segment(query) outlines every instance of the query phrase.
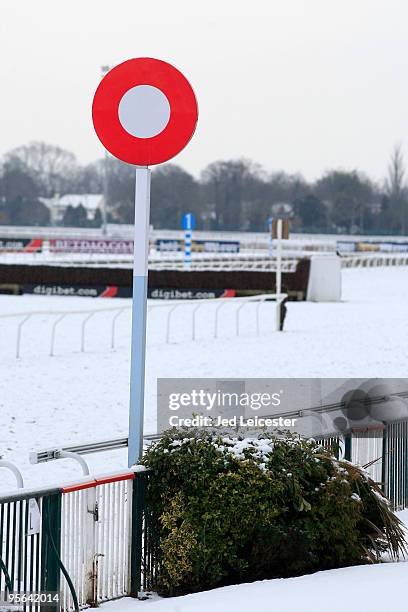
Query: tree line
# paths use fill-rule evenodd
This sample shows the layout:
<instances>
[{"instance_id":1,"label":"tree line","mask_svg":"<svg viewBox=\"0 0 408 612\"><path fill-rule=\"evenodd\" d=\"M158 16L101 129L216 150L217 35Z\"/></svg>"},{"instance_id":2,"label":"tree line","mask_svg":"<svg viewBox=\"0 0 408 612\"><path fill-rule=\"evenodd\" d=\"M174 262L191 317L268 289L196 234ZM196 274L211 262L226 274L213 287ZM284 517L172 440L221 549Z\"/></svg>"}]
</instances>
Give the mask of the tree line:
<instances>
[{"instance_id":1,"label":"tree line","mask_svg":"<svg viewBox=\"0 0 408 612\"><path fill-rule=\"evenodd\" d=\"M268 218L272 216L290 217L293 231L332 233L351 233L406 234L408 227L408 188L401 146L397 145L392 152L382 183L375 182L359 170L329 170L314 182L308 182L299 174L289 174L283 171L268 173L258 164L247 159L221 160L209 164L197 179L178 165L168 164L155 168L152 173L151 204L151 222L155 228L180 229L182 215L186 212L194 212L198 229L218 230L265 231ZM109 223L132 223L134 218L134 168L109 156L89 164L80 165L72 153L59 147L40 142L34 142L9 151L0 161L0 225L50 225L50 210L42 200L69 194L104 194L106 198ZM101 211L96 212L94 219L88 219L84 207L66 209L62 224L72 226L100 226L102 219Z\"/></svg>"}]
</instances>

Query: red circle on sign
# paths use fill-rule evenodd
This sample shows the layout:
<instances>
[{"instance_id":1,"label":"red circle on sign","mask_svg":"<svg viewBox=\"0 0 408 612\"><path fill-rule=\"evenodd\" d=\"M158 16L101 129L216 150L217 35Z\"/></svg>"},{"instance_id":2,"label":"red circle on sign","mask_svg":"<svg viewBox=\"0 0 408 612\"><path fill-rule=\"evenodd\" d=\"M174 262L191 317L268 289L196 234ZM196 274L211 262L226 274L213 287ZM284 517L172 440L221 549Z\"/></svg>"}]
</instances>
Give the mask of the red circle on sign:
<instances>
[{"instance_id":1,"label":"red circle on sign","mask_svg":"<svg viewBox=\"0 0 408 612\"><path fill-rule=\"evenodd\" d=\"M125 162L136 165L147 166L162 163L177 155L186 145L194 133L198 117L198 109L194 91L184 75L171 65L163 61L151 58L137 58L123 62L109 71L98 86L93 100L92 111L93 124L98 137L106 149L114 156ZM157 88L166 96L170 106L170 116L167 124L161 132L151 138L139 138L125 130L119 119L119 105L124 95L131 89L141 85L147 85Z\"/></svg>"}]
</instances>

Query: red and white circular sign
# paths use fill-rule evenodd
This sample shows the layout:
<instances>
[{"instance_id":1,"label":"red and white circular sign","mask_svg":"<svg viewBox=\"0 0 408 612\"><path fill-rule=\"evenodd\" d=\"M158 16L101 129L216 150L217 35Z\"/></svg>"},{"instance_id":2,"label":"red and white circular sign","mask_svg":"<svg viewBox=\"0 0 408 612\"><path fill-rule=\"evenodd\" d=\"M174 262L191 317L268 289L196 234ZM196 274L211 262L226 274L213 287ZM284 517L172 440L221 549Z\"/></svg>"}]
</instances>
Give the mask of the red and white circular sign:
<instances>
[{"instance_id":1,"label":"red and white circular sign","mask_svg":"<svg viewBox=\"0 0 408 612\"><path fill-rule=\"evenodd\" d=\"M192 87L184 76L173 66L160 60L149 58L137 58L123 62L108 72L96 90L92 107L93 124L98 137L106 149L114 156L125 162L136 165L147 166L162 163L177 155L186 145L194 133L198 117L197 102Z\"/></svg>"}]
</instances>

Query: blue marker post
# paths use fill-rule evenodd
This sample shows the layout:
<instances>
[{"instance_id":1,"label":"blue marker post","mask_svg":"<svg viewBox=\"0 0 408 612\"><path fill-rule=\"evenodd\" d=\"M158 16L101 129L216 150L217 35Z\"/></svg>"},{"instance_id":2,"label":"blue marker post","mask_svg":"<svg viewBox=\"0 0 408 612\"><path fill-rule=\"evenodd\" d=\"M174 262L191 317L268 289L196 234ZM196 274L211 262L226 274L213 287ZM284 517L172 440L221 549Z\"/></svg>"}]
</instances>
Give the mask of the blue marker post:
<instances>
[{"instance_id":1,"label":"blue marker post","mask_svg":"<svg viewBox=\"0 0 408 612\"><path fill-rule=\"evenodd\" d=\"M149 248L150 208L150 186L151 170L146 167L136 167L135 201L134 265L133 280L132 321L131 356L130 389L129 440L128 457L129 467L137 463L143 452L144 391L145 385L146 318L147 308L148 253Z\"/></svg>"},{"instance_id":2,"label":"blue marker post","mask_svg":"<svg viewBox=\"0 0 408 612\"><path fill-rule=\"evenodd\" d=\"M195 216L191 213L187 213L183 215L183 228L185 232L184 247L184 263L187 267L191 265L192 257L191 258L192 238L192 231L195 226Z\"/></svg>"}]
</instances>

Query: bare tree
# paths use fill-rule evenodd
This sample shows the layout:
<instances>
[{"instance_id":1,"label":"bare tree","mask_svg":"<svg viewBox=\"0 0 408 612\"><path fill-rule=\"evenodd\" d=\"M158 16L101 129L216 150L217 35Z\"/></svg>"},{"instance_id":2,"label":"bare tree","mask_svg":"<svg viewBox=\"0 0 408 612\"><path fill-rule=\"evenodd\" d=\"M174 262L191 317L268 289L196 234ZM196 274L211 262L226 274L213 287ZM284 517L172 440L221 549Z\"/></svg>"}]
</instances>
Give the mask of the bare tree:
<instances>
[{"instance_id":1,"label":"bare tree","mask_svg":"<svg viewBox=\"0 0 408 612\"><path fill-rule=\"evenodd\" d=\"M400 226L401 234L405 234L406 230L407 206L407 189L405 181L405 170L404 159L401 144L397 144L393 150L388 168L388 174L385 185L385 190L390 202L392 209L399 215L400 221Z\"/></svg>"},{"instance_id":2,"label":"bare tree","mask_svg":"<svg viewBox=\"0 0 408 612\"><path fill-rule=\"evenodd\" d=\"M43 193L42 195L51 197L58 193L64 192L77 170L77 163L74 154L60 147L42 142L36 141L16 148L9 152L5 157L6 161L12 163L18 161L22 162L41 182Z\"/></svg>"}]
</instances>

